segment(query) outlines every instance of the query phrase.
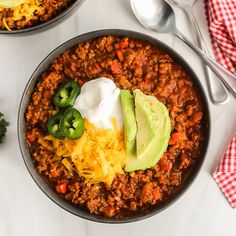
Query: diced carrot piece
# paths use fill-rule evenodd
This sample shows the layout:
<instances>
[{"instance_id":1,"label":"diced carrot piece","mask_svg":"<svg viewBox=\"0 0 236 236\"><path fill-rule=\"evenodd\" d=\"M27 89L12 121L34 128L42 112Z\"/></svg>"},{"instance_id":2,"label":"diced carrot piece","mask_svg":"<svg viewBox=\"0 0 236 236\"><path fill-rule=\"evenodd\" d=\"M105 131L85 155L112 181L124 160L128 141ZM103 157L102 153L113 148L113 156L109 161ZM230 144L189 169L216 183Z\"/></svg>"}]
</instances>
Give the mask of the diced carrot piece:
<instances>
[{"instance_id":1,"label":"diced carrot piece","mask_svg":"<svg viewBox=\"0 0 236 236\"><path fill-rule=\"evenodd\" d=\"M173 133L170 138L169 143L171 145L172 145L178 142L183 141L187 139L186 134L183 132L175 132L177 133Z\"/></svg>"},{"instance_id":2,"label":"diced carrot piece","mask_svg":"<svg viewBox=\"0 0 236 236\"><path fill-rule=\"evenodd\" d=\"M116 52L118 57L121 62L124 60L123 52L121 50L117 50Z\"/></svg>"}]
</instances>

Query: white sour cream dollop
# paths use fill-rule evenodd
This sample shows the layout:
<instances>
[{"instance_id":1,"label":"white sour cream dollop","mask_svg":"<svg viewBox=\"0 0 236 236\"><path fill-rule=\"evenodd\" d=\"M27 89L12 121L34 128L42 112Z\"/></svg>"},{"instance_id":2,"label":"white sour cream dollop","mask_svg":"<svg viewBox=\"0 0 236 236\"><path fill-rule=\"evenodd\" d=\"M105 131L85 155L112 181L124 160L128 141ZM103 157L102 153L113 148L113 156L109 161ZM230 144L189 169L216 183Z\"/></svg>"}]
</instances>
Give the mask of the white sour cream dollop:
<instances>
[{"instance_id":1,"label":"white sour cream dollop","mask_svg":"<svg viewBox=\"0 0 236 236\"><path fill-rule=\"evenodd\" d=\"M91 122L98 128L113 128L111 121L112 117L116 118L117 123L120 130L123 130L123 117L121 108L120 95L120 89L116 87L115 83L111 80L107 78L104 77L89 81L82 86L80 95L77 98L74 107L80 111L83 117L88 119Z\"/></svg>"}]
</instances>

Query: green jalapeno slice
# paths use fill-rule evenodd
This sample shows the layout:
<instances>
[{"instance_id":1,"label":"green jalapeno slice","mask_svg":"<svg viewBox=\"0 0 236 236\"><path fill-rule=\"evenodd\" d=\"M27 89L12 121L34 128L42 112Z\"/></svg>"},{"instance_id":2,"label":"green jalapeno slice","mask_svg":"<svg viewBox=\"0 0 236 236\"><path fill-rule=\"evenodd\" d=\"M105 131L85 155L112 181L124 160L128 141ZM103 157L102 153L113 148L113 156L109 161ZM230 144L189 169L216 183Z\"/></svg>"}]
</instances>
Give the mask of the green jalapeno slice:
<instances>
[{"instance_id":1,"label":"green jalapeno slice","mask_svg":"<svg viewBox=\"0 0 236 236\"><path fill-rule=\"evenodd\" d=\"M75 80L71 80L60 87L57 91L53 98L53 102L56 107L63 108L73 106L77 97L80 93L80 87Z\"/></svg>"},{"instance_id":2,"label":"green jalapeno slice","mask_svg":"<svg viewBox=\"0 0 236 236\"><path fill-rule=\"evenodd\" d=\"M60 125L60 121L62 117L63 113L61 110L60 112L59 112L50 118L47 124L47 129L48 133L52 135L54 137L60 139L64 139L64 136L60 130L59 123Z\"/></svg>"},{"instance_id":3,"label":"green jalapeno slice","mask_svg":"<svg viewBox=\"0 0 236 236\"><path fill-rule=\"evenodd\" d=\"M61 116L60 124L59 126L62 133L66 138L73 139L77 139L81 137L84 131L84 121L80 113L77 109L73 108L69 108L69 110L68 108L62 117Z\"/></svg>"}]
</instances>

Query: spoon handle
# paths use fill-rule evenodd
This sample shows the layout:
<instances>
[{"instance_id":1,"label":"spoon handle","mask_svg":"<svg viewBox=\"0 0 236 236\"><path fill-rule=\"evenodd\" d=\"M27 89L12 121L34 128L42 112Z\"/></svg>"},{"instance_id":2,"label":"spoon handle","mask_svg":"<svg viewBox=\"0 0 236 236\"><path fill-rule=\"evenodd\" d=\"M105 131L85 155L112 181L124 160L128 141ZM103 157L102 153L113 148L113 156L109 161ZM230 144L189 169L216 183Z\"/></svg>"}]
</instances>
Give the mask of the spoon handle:
<instances>
[{"instance_id":1,"label":"spoon handle","mask_svg":"<svg viewBox=\"0 0 236 236\"><path fill-rule=\"evenodd\" d=\"M217 76L236 99L236 76L227 70L222 66L208 56L200 49L188 40L182 33L178 32L173 32L174 35L179 39L185 43L202 59L211 69Z\"/></svg>"},{"instance_id":2,"label":"spoon handle","mask_svg":"<svg viewBox=\"0 0 236 236\"><path fill-rule=\"evenodd\" d=\"M224 86L220 80L216 77L210 69L209 67L205 66L204 67L207 83L207 84L210 96L211 99L214 104L221 104L226 102L229 98L228 94ZM199 27L191 7L187 7L189 8L184 8L184 10L190 21L199 46L207 55L210 55Z\"/></svg>"}]
</instances>

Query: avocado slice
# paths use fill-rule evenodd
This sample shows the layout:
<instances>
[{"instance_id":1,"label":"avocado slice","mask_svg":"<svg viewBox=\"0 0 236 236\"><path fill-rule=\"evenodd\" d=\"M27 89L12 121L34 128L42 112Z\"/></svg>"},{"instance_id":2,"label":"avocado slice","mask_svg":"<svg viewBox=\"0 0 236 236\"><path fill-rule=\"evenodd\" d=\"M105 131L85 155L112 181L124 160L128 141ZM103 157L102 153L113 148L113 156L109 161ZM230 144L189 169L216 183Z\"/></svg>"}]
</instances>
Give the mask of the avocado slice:
<instances>
[{"instance_id":1,"label":"avocado slice","mask_svg":"<svg viewBox=\"0 0 236 236\"><path fill-rule=\"evenodd\" d=\"M135 111L138 129L136 137L136 149L137 151L136 156L134 155L128 158L126 164L125 171L130 172L137 170L143 170L151 167L155 165L160 159L163 154L167 149L170 136L171 128L169 113L165 105L160 102L153 96L149 96L144 94L139 90L134 90L135 98Z\"/></svg>"},{"instance_id":2,"label":"avocado slice","mask_svg":"<svg viewBox=\"0 0 236 236\"><path fill-rule=\"evenodd\" d=\"M156 127L156 115L154 111L151 108L147 100L147 96L144 94L139 90L135 90L134 92L135 96L135 114L138 128L136 140L136 150L137 158L141 160L143 156L145 156L149 149L153 139L157 136Z\"/></svg>"},{"instance_id":3,"label":"avocado slice","mask_svg":"<svg viewBox=\"0 0 236 236\"><path fill-rule=\"evenodd\" d=\"M135 117L134 106L134 98L131 94L129 90L121 90L120 92L121 104L124 120L124 135L125 139L126 153L128 157L134 155L135 155L136 149L136 140L137 126Z\"/></svg>"}]
</instances>

